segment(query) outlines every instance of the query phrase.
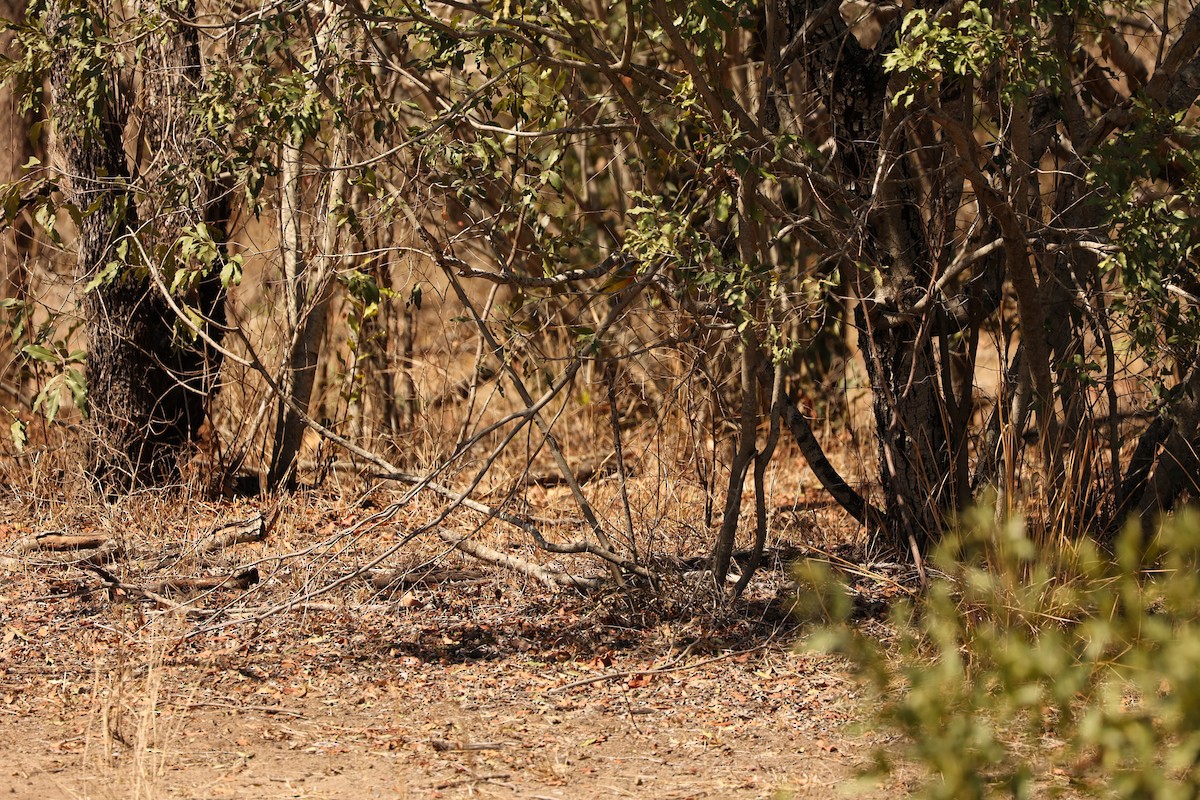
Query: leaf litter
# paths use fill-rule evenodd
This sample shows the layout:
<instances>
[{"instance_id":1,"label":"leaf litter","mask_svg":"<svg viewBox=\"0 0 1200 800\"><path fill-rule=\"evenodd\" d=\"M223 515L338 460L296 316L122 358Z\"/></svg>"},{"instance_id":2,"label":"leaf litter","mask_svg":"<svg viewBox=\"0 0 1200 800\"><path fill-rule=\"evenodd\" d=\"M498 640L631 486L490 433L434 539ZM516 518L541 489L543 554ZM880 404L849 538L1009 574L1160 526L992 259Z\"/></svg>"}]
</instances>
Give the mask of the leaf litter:
<instances>
[{"instance_id":1,"label":"leaf litter","mask_svg":"<svg viewBox=\"0 0 1200 800\"><path fill-rule=\"evenodd\" d=\"M836 659L796 651L800 632L785 613L790 585L784 564L763 573L742 605L726 611L561 592L471 563L470 581L415 583L384 594L362 580L310 607L300 605L263 621L217 627L97 581L85 568L59 564L9 571L0 616L0 746L11 756L0 774L0 794L47 798L112 797L183 798L303 797L390 798L827 797L869 762L873 739L846 731L864 716L863 702ZM239 543L239 560L260 567L264 580L248 592L256 606L270 606L309 581L326 580L395 537L350 542L295 558L303 533L327 537L356 520L353 510L317 499L286 515L267 541ZM214 505L208 513L190 511L188 528L214 527L240 510ZM159 538L187 539L169 515L150 527ZM0 552L38 525L0 527ZM159 576L115 565L124 586ZM214 592L203 604L230 601ZM110 518L96 528L120 527Z\"/></svg>"}]
</instances>

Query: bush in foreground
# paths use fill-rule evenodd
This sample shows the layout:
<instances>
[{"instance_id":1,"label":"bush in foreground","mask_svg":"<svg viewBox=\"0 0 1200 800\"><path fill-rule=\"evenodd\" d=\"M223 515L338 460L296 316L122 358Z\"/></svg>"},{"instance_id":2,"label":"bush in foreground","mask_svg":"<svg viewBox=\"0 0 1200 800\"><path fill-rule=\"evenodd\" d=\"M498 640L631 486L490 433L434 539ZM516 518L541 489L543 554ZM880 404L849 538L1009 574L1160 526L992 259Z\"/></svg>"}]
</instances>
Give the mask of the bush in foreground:
<instances>
[{"instance_id":1,"label":"bush in foreground","mask_svg":"<svg viewBox=\"0 0 1200 800\"><path fill-rule=\"evenodd\" d=\"M929 591L918 600L892 609L893 642L882 642L849 624L852 603L824 566L811 562L800 567L804 608L835 620L814 639L814 646L846 654L878 695L879 722L902 735L903 746L877 755L876 775L891 770L895 760L915 763L923 771L918 797L965 798L1099 795L1126 798L1196 798L1200 792L1200 513L1186 512L1167 522L1149 542L1135 526L1127 529L1107 552L1085 538L1050 547L1034 542L1021 522L995 523L989 511L969 514L936 554Z\"/></svg>"}]
</instances>

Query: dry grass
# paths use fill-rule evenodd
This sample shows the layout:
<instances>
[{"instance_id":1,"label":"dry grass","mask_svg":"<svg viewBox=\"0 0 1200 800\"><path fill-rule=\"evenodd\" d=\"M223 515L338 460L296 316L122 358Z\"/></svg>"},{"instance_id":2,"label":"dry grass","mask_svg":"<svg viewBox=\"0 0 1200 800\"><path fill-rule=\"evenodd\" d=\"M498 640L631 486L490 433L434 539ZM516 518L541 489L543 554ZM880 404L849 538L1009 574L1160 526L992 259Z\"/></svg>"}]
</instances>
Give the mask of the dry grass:
<instances>
[{"instance_id":1,"label":"dry grass","mask_svg":"<svg viewBox=\"0 0 1200 800\"><path fill-rule=\"evenodd\" d=\"M91 777L83 783L81 797L87 800L157 800L165 795L167 773L180 732L178 720L163 714L161 699L164 680L168 680L163 665L164 649L179 635L167 633L172 626L168 619L161 624L148 627L136 634L139 641L128 649L118 647L109 658L96 663L92 699L92 717L86 731L82 760Z\"/></svg>"}]
</instances>

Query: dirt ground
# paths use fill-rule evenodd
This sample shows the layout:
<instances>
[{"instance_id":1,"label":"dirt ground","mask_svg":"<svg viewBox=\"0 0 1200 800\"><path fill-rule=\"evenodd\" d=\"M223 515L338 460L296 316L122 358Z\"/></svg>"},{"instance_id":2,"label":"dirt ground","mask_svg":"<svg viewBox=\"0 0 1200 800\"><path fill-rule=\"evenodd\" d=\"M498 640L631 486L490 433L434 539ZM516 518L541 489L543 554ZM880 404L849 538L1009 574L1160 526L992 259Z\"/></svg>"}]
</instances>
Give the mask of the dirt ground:
<instances>
[{"instance_id":1,"label":"dirt ground","mask_svg":"<svg viewBox=\"0 0 1200 800\"><path fill-rule=\"evenodd\" d=\"M247 620L258 609L362 560L363 553L339 541L338 559L279 554L294 546L284 529L321 526L322 514L343 526L353 513L316 507L281 521L275 543L239 546L238 559L257 564L265 578L246 599L218 592L191 601L192 608L228 605L224 616L185 615L181 607L152 602L131 588L164 568L117 562L101 568L129 586L113 590L86 567L49 562L43 553L8 562L0 604L0 796L39 798L701 798L828 798L849 787L880 741L857 731L867 709L838 660L796 648L802 635L787 614L787 564L778 561L753 584L749 603L714 615L699 601L665 609L618 592L600 599L550 590L503 571L471 571L469 579L419 585L385 595L355 586L256 622ZM36 518L0 528L0 552L9 551L39 525ZM129 509L110 513L110 531L140 512ZM204 511L178 524L201 529ZM169 570L202 571L182 559ZM851 794L876 794L880 787L858 787Z\"/></svg>"}]
</instances>

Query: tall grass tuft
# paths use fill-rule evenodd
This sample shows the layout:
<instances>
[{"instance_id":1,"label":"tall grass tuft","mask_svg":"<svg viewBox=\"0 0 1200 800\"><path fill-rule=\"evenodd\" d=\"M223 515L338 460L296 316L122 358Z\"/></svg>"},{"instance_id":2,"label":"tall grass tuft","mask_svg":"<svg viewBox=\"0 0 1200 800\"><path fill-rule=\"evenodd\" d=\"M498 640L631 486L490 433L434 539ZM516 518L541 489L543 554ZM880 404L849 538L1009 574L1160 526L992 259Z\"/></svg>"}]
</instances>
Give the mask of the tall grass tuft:
<instances>
[{"instance_id":1,"label":"tall grass tuft","mask_svg":"<svg viewBox=\"0 0 1200 800\"><path fill-rule=\"evenodd\" d=\"M878 723L901 734L902 748L877 753L877 774L903 763L919 768L919 798L1090 796L1167 799L1200 798L1200 512L1187 511L1167 521L1149 542L1135 525L1122 533L1108 551L1085 539L1060 541L1052 553L1037 546L1020 521L997 523L990 509L968 513L932 560L936 567L929 591L918 600L892 608L893 641L885 645L855 625L847 595L824 564L801 564L801 611L831 620L812 640L813 646L845 654L877 695Z\"/></svg>"}]
</instances>

